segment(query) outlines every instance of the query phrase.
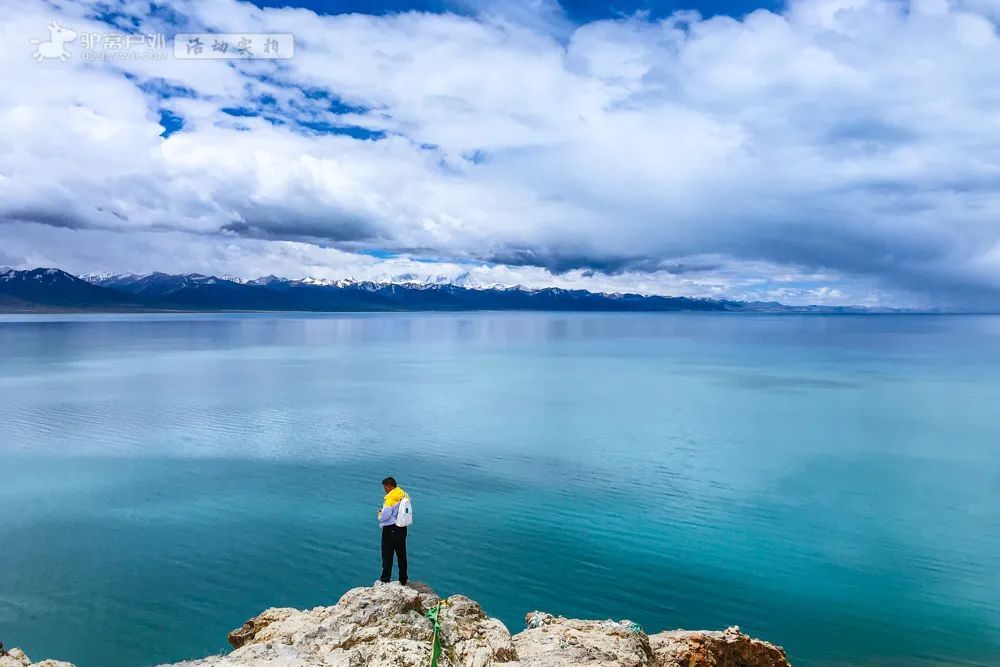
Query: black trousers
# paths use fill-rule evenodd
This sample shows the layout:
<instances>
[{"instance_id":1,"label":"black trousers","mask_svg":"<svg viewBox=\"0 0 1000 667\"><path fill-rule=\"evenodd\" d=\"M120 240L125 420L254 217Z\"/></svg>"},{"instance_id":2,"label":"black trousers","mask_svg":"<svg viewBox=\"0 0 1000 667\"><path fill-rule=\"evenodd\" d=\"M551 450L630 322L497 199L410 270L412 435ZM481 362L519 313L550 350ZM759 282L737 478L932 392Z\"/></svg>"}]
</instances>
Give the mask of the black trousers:
<instances>
[{"instance_id":1,"label":"black trousers","mask_svg":"<svg viewBox=\"0 0 1000 667\"><path fill-rule=\"evenodd\" d=\"M404 584L408 581L406 545L407 528L391 525L382 528L381 550L382 554L382 571L380 580L388 583L391 579L394 553L398 561L399 581Z\"/></svg>"}]
</instances>

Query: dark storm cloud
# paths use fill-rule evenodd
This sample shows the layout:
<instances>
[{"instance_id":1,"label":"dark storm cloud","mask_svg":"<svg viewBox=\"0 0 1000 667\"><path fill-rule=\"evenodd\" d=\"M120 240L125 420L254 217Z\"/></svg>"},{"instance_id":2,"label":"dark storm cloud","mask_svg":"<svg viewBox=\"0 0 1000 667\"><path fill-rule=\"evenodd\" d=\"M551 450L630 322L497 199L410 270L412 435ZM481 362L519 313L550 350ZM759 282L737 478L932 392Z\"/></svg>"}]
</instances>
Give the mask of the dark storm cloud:
<instances>
[{"instance_id":1,"label":"dark storm cloud","mask_svg":"<svg viewBox=\"0 0 1000 667\"><path fill-rule=\"evenodd\" d=\"M683 262L668 261L660 264L660 269L670 274L679 276L683 275L703 273L716 270L723 268L722 262Z\"/></svg>"},{"instance_id":2,"label":"dark storm cloud","mask_svg":"<svg viewBox=\"0 0 1000 667\"><path fill-rule=\"evenodd\" d=\"M557 274L577 270L613 275L617 275L627 272L652 272L663 270L663 260L653 257L631 256L612 256L596 251L589 252L569 247L563 248L555 247L533 248L520 247L504 249L487 255L481 259L488 262L513 266L527 266L543 268Z\"/></svg>"},{"instance_id":3,"label":"dark storm cloud","mask_svg":"<svg viewBox=\"0 0 1000 667\"><path fill-rule=\"evenodd\" d=\"M757 234L724 242L724 247L743 256L750 256L785 264L833 268L849 272L881 272L893 265L926 263L942 258L947 246L923 235L904 236L882 233L866 228L862 219L855 224L847 222L837 227L822 223L789 222L759 229Z\"/></svg>"},{"instance_id":4,"label":"dark storm cloud","mask_svg":"<svg viewBox=\"0 0 1000 667\"><path fill-rule=\"evenodd\" d=\"M73 211L51 206L18 208L0 214L0 222L31 222L60 228L73 229L88 227L88 222L83 218Z\"/></svg>"},{"instance_id":5,"label":"dark storm cloud","mask_svg":"<svg viewBox=\"0 0 1000 667\"><path fill-rule=\"evenodd\" d=\"M339 243L374 241L378 236L380 230L378 225L360 216L337 210L321 209L312 214L304 214L303 209L278 205L242 205L236 208L243 218L222 225L220 231L252 238L284 240L300 240Z\"/></svg>"}]
</instances>

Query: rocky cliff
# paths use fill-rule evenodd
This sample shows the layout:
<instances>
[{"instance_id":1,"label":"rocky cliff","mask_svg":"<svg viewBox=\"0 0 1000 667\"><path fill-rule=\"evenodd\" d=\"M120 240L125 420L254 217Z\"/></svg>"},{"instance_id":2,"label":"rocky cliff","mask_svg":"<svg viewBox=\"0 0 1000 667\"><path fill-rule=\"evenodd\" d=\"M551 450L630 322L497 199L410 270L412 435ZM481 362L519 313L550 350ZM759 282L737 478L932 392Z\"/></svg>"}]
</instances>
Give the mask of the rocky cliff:
<instances>
[{"instance_id":1,"label":"rocky cliff","mask_svg":"<svg viewBox=\"0 0 1000 667\"><path fill-rule=\"evenodd\" d=\"M0 667L75 667L70 663L53 660L45 660L33 663L24 652L19 649L15 648L8 651L4 651L0 643Z\"/></svg>"},{"instance_id":2,"label":"rocky cliff","mask_svg":"<svg viewBox=\"0 0 1000 667\"><path fill-rule=\"evenodd\" d=\"M526 614L526 629L514 635L498 620L487 616L477 602L458 594L443 600L439 611L441 653L439 667L573 667L789 667L783 648L747 636L734 626L723 631L668 631L650 635L630 621L568 619L537 611ZM234 652L162 667L426 667L429 662L434 627L426 613L440 603L436 593L417 583L406 587L393 583L348 591L336 605L303 611L287 608L269 609L228 634ZM32 664L26 659L0 657L0 667L71 667L67 663L45 662Z\"/></svg>"}]
</instances>

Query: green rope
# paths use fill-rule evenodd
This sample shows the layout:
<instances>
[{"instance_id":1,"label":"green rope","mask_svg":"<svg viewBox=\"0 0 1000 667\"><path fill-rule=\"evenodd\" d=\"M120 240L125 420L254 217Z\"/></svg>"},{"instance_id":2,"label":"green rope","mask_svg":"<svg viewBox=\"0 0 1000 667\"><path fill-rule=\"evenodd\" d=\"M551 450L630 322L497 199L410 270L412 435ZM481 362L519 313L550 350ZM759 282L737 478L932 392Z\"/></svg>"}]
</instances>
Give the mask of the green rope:
<instances>
[{"instance_id":1,"label":"green rope","mask_svg":"<svg viewBox=\"0 0 1000 667\"><path fill-rule=\"evenodd\" d=\"M433 622L433 633L432 646L429 667L437 667L439 658L441 653L440 636L440 623L438 618L441 604L441 600L439 600L436 606L428 611L425 615Z\"/></svg>"}]
</instances>

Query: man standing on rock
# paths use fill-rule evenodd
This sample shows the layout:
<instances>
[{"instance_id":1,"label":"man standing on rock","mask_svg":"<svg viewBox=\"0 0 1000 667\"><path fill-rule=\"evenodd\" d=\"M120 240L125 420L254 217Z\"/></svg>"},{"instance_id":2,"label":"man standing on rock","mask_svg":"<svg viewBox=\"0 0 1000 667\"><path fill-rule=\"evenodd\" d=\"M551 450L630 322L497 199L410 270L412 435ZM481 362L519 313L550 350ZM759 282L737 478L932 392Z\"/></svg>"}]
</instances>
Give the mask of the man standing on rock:
<instances>
[{"instance_id":1,"label":"man standing on rock","mask_svg":"<svg viewBox=\"0 0 1000 667\"><path fill-rule=\"evenodd\" d=\"M394 477L387 477L382 482L385 493L383 506L378 512L378 522L382 530L381 544L382 558L382 572L380 578L381 582L388 583L391 579L394 553L398 561L399 582L405 586L408 580L406 548L407 526L411 520L411 509L408 494L398 486Z\"/></svg>"}]
</instances>

